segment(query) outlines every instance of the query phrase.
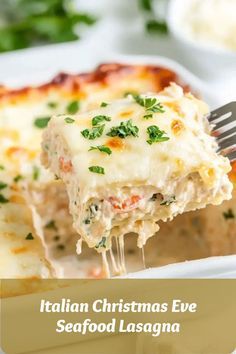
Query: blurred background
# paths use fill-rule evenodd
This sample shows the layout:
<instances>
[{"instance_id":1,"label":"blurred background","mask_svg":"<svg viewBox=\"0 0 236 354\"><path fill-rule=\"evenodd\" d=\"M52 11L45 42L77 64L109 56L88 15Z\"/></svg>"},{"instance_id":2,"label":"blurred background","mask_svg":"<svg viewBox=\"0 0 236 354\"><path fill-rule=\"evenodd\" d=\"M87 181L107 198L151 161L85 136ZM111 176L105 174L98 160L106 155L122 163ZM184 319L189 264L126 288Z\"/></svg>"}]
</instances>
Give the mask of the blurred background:
<instances>
[{"instance_id":1,"label":"blurred background","mask_svg":"<svg viewBox=\"0 0 236 354\"><path fill-rule=\"evenodd\" d=\"M183 65L202 79L213 84L221 83L222 90L235 91L236 84L236 0L110 0L0 0L0 81L6 81L14 84L15 76L21 74L21 70L29 69L29 73L34 69L42 71L46 70L44 62L47 55L47 64L54 68L55 72L61 70L78 70L74 59L76 55L78 64L79 58L86 57L88 63L91 56L103 60L113 54L135 54L164 56L175 60ZM21 49L32 48L38 56L38 61L31 62L31 54L23 55ZM42 53L46 47L48 52ZM87 69L82 65L81 70Z\"/></svg>"}]
</instances>

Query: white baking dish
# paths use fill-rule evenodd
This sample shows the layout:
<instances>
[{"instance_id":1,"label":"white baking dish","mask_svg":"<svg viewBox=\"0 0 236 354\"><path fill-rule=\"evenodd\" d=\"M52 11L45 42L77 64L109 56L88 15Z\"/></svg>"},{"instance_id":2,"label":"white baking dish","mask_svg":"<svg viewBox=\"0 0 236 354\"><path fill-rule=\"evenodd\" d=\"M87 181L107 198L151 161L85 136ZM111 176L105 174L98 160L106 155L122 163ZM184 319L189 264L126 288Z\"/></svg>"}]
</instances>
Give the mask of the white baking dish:
<instances>
[{"instance_id":1,"label":"white baking dish","mask_svg":"<svg viewBox=\"0 0 236 354\"><path fill-rule=\"evenodd\" d=\"M172 69L184 79L195 90L201 93L204 99L209 103L211 107L216 107L222 103L222 96L220 97L219 92L215 92L210 85L202 81L179 64L169 59L161 57L143 56L122 56L112 55L104 57L102 55L95 58L92 53L80 56L78 56L78 50L67 45L61 45L56 48L63 54L57 58L58 61L56 65L57 69L75 72L80 72L86 70L91 70L100 63L106 61L111 61L135 64L149 64L165 66ZM137 273L129 274L126 278L136 278L140 279L149 278L226 278L236 278L236 256L231 256L217 257L168 265L163 267L147 269ZM12 59L7 63L5 56L4 61L3 69L11 73L11 66L19 65L19 62L30 60L29 72L26 65L21 71L21 75L17 77L8 75L6 82L19 86L27 84L42 82L47 80L55 74L55 68L52 64L52 59L48 60L48 55L52 54L52 48L43 48L41 53L40 60L40 66L41 70L38 70L35 76L32 76L32 69L38 62L38 50L21 52L19 56L15 54L6 56ZM35 354L56 354L63 353L63 347L58 347L39 351ZM79 350L82 354L83 346L80 342L71 346L71 353ZM117 345L121 345L121 338L117 337ZM0 57L0 66L2 59ZM223 99L227 100L227 96ZM125 353L125 349L121 351ZM88 56L91 59L87 60Z\"/></svg>"},{"instance_id":2,"label":"white baking dish","mask_svg":"<svg viewBox=\"0 0 236 354\"><path fill-rule=\"evenodd\" d=\"M9 75L0 75L0 79L3 83L19 86L35 83L44 82L50 79L59 69L71 72L82 72L85 70L92 70L99 64L103 62L114 62L136 64L150 64L163 66L171 69L177 73L195 92L199 92L212 108L219 106L223 101L227 101L227 96L223 96L219 89L215 90L210 84L202 81L182 66L176 62L167 58L154 56L127 56L113 55L105 53L99 53L94 57L91 47L86 47L85 52L81 51L82 46L67 44L38 48L5 55L0 57L0 65L3 71ZM236 277L235 271L236 267L236 256L230 257L222 257L211 259L195 261L181 264L175 264L165 267L149 269L129 276L130 277L144 278L187 277L214 277L231 275ZM20 75L15 75L18 66ZM37 68L34 76L33 72L33 68ZM22 68L21 63L27 63ZM13 71L14 75L10 76Z\"/></svg>"}]
</instances>

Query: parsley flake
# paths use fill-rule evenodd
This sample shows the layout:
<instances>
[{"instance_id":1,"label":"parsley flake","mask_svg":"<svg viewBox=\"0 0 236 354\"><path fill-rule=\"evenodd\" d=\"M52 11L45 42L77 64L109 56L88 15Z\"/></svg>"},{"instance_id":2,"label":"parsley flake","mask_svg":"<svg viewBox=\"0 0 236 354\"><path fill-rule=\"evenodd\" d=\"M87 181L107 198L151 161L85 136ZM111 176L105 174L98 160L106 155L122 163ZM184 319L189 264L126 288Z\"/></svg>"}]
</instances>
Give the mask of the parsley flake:
<instances>
[{"instance_id":1,"label":"parsley flake","mask_svg":"<svg viewBox=\"0 0 236 354\"><path fill-rule=\"evenodd\" d=\"M121 122L119 126L112 127L108 133L107 132L107 136L125 138L129 136L138 137L139 128L133 124L132 120L128 120L127 122Z\"/></svg>"},{"instance_id":2,"label":"parsley flake","mask_svg":"<svg viewBox=\"0 0 236 354\"><path fill-rule=\"evenodd\" d=\"M52 220L48 222L45 226L46 229L52 229L56 231L57 231L57 227L55 222L56 221Z\"/></svg>"},{"instance_id":3,"label":"parsley flake","mask_svg":"<svg viewBox=\"0 0 236 354\"><path fill-rule=\"evenodd\" d=\"M103 115L99 115L92 118L92 126L96 126L102 122L107 121L111 121L111 118L108 116Z\"/></svg>"},{"instance_id":4,"label":"parsley flake","mask_svg":"<svg viewBox=\"0 0 236 354\"><path fill-rule=\"evenodd\" d=\"M176 198L173 194L173 196L171 196L165 200L160 203L160 205L164 205L168 206L173 203L176 202Z\"/></svg>"},{"instance_id":5,"label":"parsley flake","mask_svg":"<svg viewBox=\"0 0 236 354\"><path fill-rule=\"evenodd\" d=\"M73 114L77 113L80 107L79 101L77 100L73 100L75 101L71 101L67 106L66 109L67 113L72 114Z\"/></svg>"},{"instance_id":6,"label":"parsley flake","mask_svg":"<svg viewBox=\"0 0 236 354\"><path fill-rule=\"evenodd\" d=\"M32 176L34 181L37 181L38 180L40 175L40 171L39 167L35 166L33 168L33 176Z\"/></svg>"},{"instance_id":7,"label":"parsley flake","mask_svg":"<svg viewBox=\"0 0 236 354\"><path fill-rule=\"evenodd\" d=\"M145 119L149 119L153 118L153 114L151 113L147 113L149 114L146 114L142 117Z\"/></svg>"},{"instance_id":8,"label":"parsley flake","mask_svg":"<svg viewBox=\"0 0 236 354\"><path fill-rule=\"evenodd\" d=\"M97 245L95 247L96 249L101 248L106 248L106 237L102 237L101 241L99 241Z\"/></svg>"},{"instance_id":9,"label":"parsley flake","mask_svg":"<svg viewBox=\"0 0 236 354\"><path fill-rule=\"evenodd\" d=\"M56 242L60 240L60 235L55 235L53 238L54 241Z\"/></svg>"},{"instance_id":10,"label":"parsley flake","mask_svg":"<svg viewBox=\"0 0 236 354\"><path fill-rule=\"evenodd\" d=\"M223 215L226 220L229 219L234 219L235 217L235 215L232 209L228 209L228 211L224 212L223 211Z\"/></svg>"},{"instance_id":11,"label":"parsley flake","mask_svg":"<svg viewBox=\"0 0 236 354\"><path fill-rule=\"evenodd\" d=\"M107 107L108 105L108 103L104 102L102 102L100 106L101 107Z\"/></svg>"},{"instance_id":12,"label":"parsley flake","mask_svg":"<svg viewBox=\"0 0 236 354\"><path fill-rule=\"evenodd\" d=\"M23 179L24 177L22 175L18 175L14 177L13 181L16 183Z\"/></svg>"},{"instance_id":13,"label":"parsley flake","mask_svg":"<svg viewBox=\"0 0 236 354\"><path fill-rule=\"evenodd\" d=\"M169 140L169 137L163 135L167 133L166 132L161 130L160 129L158 126L154 125L147 127L147 132L149 136L149 139L147 141L148 144L152 145L154 143L163 142Z\"/></svg>"},{"instance_id":14,"label":"parsley flake","mask_svg":"<svg viewBox=\"0 0 236 354\"><path fill-rule=\"evenodd\" d=\"M103 167L99 166L90 166L89 169L89 171L94 172L92 173L103 174L104 176L105 172L105 171Z\"/></svg>"},{"instance_id":15,"label":"parsley flake","mask_svg":"<svg viewBox=\"0 0 236 354\"><path fill-rule=\"evenodd\" d=\"M5 198L1 193L0 195L0 203L4 203L2 204L7 203L9 202L9 200Z\"/></svg>"},{"instance_id":16,"label":"parsley flake","mask_svg":"<svg viewBox=\"0 0 236 354\"><path fill-rule=\"evenodd\" d=\"M58 104L59 103L55 102L51 101L52 102L48 102L47 105L49 108L53 109L57 108Z\"/></svg>"},{"instance_id":17,"label":"parsley flake","mask_svg":"<svg viewBox=\"0 0 236 354\"><path fill-rule=\"evenodd\" d=\"M5 169L3 165L0 165L0 170L4 170Z\"/></svg>"},{"instance_id":18,"label":"parsley flake","mask_svg":"<svg viewBox=\"0 0 236 354\"><path fill-rule=\"evenodd\" d=\"M35 237L31 234L33 233L29 233L25 238L25 240L33 240L34 238Z\"/></svg>"},{"instance_id":19,"label":"parsley flake","mask_svg":"<svg viewBox=\"0 0 236 354\"><path fill-rule=\"evenodd\" d=\"M93 146L87 151L100 150L98 151L103 152L109 155L113 154L112 153L111 149L109 147L102 145L98 146Z\"/></svg>"},{"instance_id":20,"label":"parsley flake","mask_svg":"<svg viewBox=\"0 0 236 354\"><path fill-rule=\"evenodd\" d=\"M64 120L66 123L71 124L75 122L75 120L69 117L66 117Z\"/></svg>"},{"instance_id":21,"label":"parsley flake","mask_svg":"<svg viewBox=\"0 0 236 354\"><path fill-rule=\"evenodd\" d=\"M0 190L5 189L7 186L7 184L3 182L0 181Z\"/></svg>"},{"instance_id":22,"label":"parsley flake","mask_svg":"<svg viewBox=\"0 0 236 354\"><path fill-rule=\"evenodd\" d=\"M47 127L49 120L50 122L51 117L39 117L35 119L34 124L37 128L42 129Z\"/></svg>"},{"instance_id":23,"label":"parsley flake","mask_svg":"<svg viewBox=\"0 0 236 354\"><path fill-rule=\"evenodd\" d=\"M157 113L155 112L164 113L165 111L164 109L160 102L159 103L155 97L142 97L139 95L133 95L133 97L136 102L137 103L143 107L146 108L147 111L150 112Z\"/></svg>"},{"instance_id":24,"label":"parsley flake","mask_svg":"<svg viewBox=\"0 0 236 354\"><path fill-rule=\"evenodd\" d=\"M93 129L86 129L82 131L81 130L81 134L85 137L84 138L91 140L93 140L101 136L103 133L105 126L105 124L95 127L91 128Z\"/></svg>"}]
</instances>

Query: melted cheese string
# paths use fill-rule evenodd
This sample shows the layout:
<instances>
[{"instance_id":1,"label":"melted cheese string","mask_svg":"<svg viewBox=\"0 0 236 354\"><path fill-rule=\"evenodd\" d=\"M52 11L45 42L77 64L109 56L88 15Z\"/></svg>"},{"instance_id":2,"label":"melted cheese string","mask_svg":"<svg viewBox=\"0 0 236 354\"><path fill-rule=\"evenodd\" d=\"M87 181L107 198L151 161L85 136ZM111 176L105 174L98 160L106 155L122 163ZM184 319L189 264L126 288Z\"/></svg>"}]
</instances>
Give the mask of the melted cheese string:
<instances>
[{"instance_id":1,"label":"melted cheese string","mask_svg":"<svg viewBox=\"0 0 236 354\"><path fill-rule=\"evenodd\" d=\"M112 268L114 275L118 275L119 273L119 271L115 258L112 248L112 246L109 251L112 265Z\"/></svg>"},{"instance_id":2,"label":"melted cheese string","mask_svg":"<svg viewBox=\"0 0 236 354\"><path fill-rule=\"evenodd\" d=\"M103 271L105 274L106 278L110 278L110 269L109 264L107 258L107 251L105 250L103 251L102 252L102 265Z\"/></svg>"}]
</instances>

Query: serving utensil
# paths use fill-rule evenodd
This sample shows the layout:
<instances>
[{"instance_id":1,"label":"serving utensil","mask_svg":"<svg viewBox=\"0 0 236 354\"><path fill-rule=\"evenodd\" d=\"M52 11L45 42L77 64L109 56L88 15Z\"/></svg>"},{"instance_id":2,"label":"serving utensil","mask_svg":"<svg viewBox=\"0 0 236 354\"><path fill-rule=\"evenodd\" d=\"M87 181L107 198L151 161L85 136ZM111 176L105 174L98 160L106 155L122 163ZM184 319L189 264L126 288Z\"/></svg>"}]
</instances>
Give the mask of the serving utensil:
<instances>
[{"instance_id":1,"label":"serving utensil","mask_svg":"<svg viewBox=\"0 0 236 354\"><path fill-rule=\"evenodd\" d=\"M213 126L213 131L212 129L213 134L216 138L219 146L219 150L224 156L228 157L232 163L236 158L236 100L235 102L231 102L211 112L207 117L209 121Z\"/></svg>"}]
</instances>

